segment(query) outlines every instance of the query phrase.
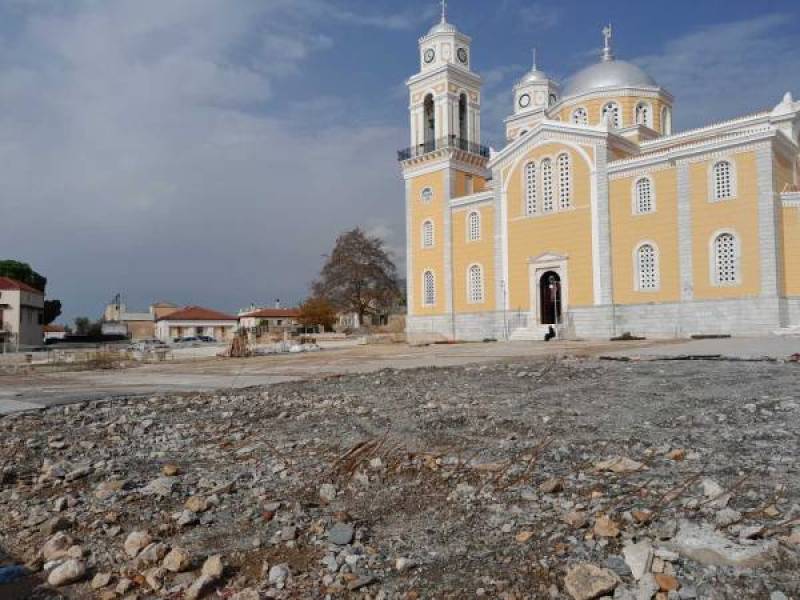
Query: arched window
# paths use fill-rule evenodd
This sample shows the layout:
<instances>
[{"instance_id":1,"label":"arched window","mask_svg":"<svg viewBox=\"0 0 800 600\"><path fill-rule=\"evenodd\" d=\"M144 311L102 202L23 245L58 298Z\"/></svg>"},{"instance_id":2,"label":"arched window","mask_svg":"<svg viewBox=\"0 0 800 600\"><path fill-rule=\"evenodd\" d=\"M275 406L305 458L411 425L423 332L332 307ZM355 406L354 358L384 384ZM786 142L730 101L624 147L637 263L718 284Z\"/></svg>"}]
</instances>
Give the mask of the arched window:
<instances>
[{"instance_id":1,"label":"arched window","mask_svg":"<svg viewBox=\"0 0 800 600\"><path fill-rule=\"evenodd\" d=\"M537 191L537 183L536 166L534 162L528 162L525 167L525 214L528 216L534 215L538 212Z\"/></svg>"},{"instance_id":2,"label":"arched window","mask_svg":"<svg viewBox=\"0 0 800 600\"><path fill-rule=\"evenodd\" d=\"M732 163L727 160L721 160L714 164L712 170L712 196L714 200L722 200L731 198L735 196L735 175Z\"/></svg>"},{"instance_id":3,"label":"arched window","mask_svg":"<svg viewBox=\"0 0 800 600\"><path fill-rule=\"evenodd\" d=\"M588 115L587 110L583 107L577 107L572 113L571 117L572 123L582 125L588 125Z\"/></svg>"},{"instance_id":4,"label":"arched window","mask_svg":"<svg viewBox=\"0 0 800 600\"><path fill-rule=\"evenodd\" d=\"M659 286L659 273L658 254L656 248L651 243L643 243L637 249L635 253L635 289L638 291L648 291L657 290Z\"/></svg>"},{"instance_id":5,"label":"arched window","mask_svg":"<svg viewBox=\"0 0 800 600\"><path fill-rule=\"evenodd\" d=\"M480 265L474 264L469 267L468 272L468 303L477 304L484 302L484 290L482 269Z\"/></svg>"},{"instance_id":6,"label":"arched window","mask_svg":"<svg viewBox=\"0 0 800 600\"><path fill-rule=\"evenodd\" d=\"M654 212L655 208L655 204L652 180L648 177L642 177L636 180L634 187L634 210L635 214L641 214Z\"/></svg>"},{"instance_id":7,"label":"arched window","mask_svg":"<svg viewBox=\"0 0 800 600\"><path fill-rule=\"evenodd\" d=\"M462 93L459 98L459 137L461 140L466 142L468 139L468 134L467 125L468 121L467 116L467 98L466 94Z\"/></svg>"},{"instance_id":8,"label":"arched window","mask_svg":"<svg viewBox=\"0 0 800 600\"><path fill-rule=\"evenodd\" d=\"M650 104L645 102L640 102L635 109L635 116L637 125L643 125L652 128L652 110Z\"/></svg>"},{"instance_id":9,"label":"arched window","mask_svg":"<svg viewBox=\"0 0 800 600\"><path fill-rule=\"evenodd\" d=\"M477 211L471 211L468 216L467 222L468 224L468 232L467 230L468 241L476 241L480 239L481 235L481 224L480 213Z\"/></svg>"},{"instance_id":10,"label":"arched window","mask_svg":"<svg viewBox=\"0 0 800 600\"><path fill-rule=\"evenodd\" d=\"M615 102L609 102L602 108L602 116L603 122L608 122L613 128L620 128L622 124L621 115L619 105Z\"/></svg>"},{"instance_id":11,"label":"arched window","mask_svg":"<svg viewBox=\"0 0 800 600\"><path fill-rule=\"evenodd\" d=\"M429 152L435 149L435 109L433 94L428 94L425 98L423 103L424 111L424 148L425 152Z\"/></svg>"},{"instance_id":12,"label":"arched window","mask_svg":"<svg viewBox=\"0 0 800 600\"><path fill-rule=\"evenodd\" d=\"M668 106L664 106L661 110L661 126L663 135L671 135L672 131L671 116L671 111Z\"/></svg>"},{"instance_id":13,"label":"arched window","mask_svg":"<svg viewBox=\"0 0 800 600\"><path fill-rule=\"evenodd\" d=\"M568 209L571 205L571 178L570 157L568 153L563 153L558 156L557 161L559 176L559 209Z\"/></svg>"},{"instance_id":14,"label":"arched window","mask_svg":"<svg viewBox=\"0 0 800 600\"><path fill-rule=\"evenodd\" d=\"M740 278L739 255L738 241L733 233L727 232L722 232L713 239L712 248L712 283L719 286L730 285L734 285L738 283Z\"/></svg>"},{"instance_id":15,"label":"arched window","mask_svg":"<svg viewBox=\"0 0 800 600\"><path fill-rule=\"evenodd\" d=\"M434 243L434 228L432 220L425 220L422 225L422 248L429 248L433 247Z\"/></svg>"},{"instance_id":16,"label":"arched window","mask_svg":"<svg viewBox=\"0 0 800 600\"><path fill-rule=\"evenodd\" d=\"M423 273L423 305L428 306L433 306L435 303L435 280L433 272L428 270Z\"/></svg>"},{"instance_id":17,"label":"arched window","mask_svg":"<svg viewBox=\"0 0 800 600\"><path fill-rule=\"evenodd\" d=\"M543 201L542 208L543 212L551 212L554 208L554 195L553 174L552 161L548 158L541 160L542 193Z\"/></svg>"},{"instance_id":18,"label":"arched window","mask_svg":"<svg viewBox=\"0 0 800 600\"><path fill-rule=\"evenodd\" d=\"M426 187L421 191L420 196L422 202L426 203L430 203L433 198L433 191L431 187Z\"/></svg>"}]
</instances>

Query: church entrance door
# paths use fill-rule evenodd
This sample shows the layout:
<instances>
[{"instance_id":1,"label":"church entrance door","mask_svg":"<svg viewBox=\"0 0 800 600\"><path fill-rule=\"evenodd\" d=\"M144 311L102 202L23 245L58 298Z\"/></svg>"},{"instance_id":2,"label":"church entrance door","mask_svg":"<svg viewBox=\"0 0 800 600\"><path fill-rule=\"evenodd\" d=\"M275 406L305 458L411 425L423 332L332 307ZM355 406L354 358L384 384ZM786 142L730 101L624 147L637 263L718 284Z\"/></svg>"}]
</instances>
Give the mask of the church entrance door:
<instances>
[{"instance_id":1,"label":"church entrance door","mask_svg":"<svg viewBox=\"0 0 800 600\"><path fill-rule=\"evenodd\" d=\"M559 274L554 271L547 271L541 275L539 282L539 290L540 324L545 325L553 325L561 323L562 309L562 303L561 280Z\"/></svg>"}]
</instances>

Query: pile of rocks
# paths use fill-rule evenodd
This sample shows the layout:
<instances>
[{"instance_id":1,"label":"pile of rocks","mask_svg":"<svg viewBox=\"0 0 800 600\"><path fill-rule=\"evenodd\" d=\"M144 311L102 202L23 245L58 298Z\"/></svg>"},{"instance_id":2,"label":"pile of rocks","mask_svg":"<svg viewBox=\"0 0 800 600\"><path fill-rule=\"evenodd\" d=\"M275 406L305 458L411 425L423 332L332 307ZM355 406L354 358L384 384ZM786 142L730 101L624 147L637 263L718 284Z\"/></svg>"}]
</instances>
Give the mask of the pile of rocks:
<instances>
[{"instance_id":1,"label":"pile of rocks","mask_svg":"<svg viewBox=\"0 0 800 600\"><path fill-rule=\"evenodd\" d=\"M381 372L226 393L95 402L0 419L0 546L27 568L41 598L286 598L533 598L690 600L696 598L798 598L800 561L800 479L795 464L800 417L796 394L797 365L706 363L615 363L567 359L463 368Z\"/></svg>"}]
</instances>

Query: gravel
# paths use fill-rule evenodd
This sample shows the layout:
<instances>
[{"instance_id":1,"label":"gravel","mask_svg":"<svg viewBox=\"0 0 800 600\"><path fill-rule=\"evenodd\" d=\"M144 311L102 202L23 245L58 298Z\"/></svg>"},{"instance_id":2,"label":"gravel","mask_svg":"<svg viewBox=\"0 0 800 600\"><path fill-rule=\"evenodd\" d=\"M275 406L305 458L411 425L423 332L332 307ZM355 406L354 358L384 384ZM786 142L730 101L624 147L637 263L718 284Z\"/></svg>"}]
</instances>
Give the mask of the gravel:
<instances>
[{"instance_id":1,"label":"gravel","mask_svg":"<svg viewBox=\"0 0 800 600\"><path fill-rule=\"evenodd\" d=\"M226 392L158 396L147 400L98 401L0 418L0 568L20 564L30 571L31 598L191 597L354 598L592 598L601 593L618 598L797 598L800 543L800 477L796 464L800 427L796 364L712 361L626 362L565 358L467 367L391 370Z\"/></svg>"}]
</instances>

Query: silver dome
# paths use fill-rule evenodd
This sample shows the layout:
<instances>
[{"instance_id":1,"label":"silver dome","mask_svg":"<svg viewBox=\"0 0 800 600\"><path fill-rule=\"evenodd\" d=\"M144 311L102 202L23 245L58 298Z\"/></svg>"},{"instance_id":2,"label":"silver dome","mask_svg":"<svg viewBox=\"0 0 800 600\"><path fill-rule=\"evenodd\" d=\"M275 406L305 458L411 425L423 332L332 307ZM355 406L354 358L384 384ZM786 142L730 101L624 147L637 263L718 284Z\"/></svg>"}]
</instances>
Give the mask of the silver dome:
<instances>
[{"instance_id":1,"label":"silver dome","mask_svg":"<svg viewBox=\"0 0 800 600\"><path fill-rule=\"evenodd\" d=\"M526 74L519 80L518 85L523 85L529 83L546 81L550 79L547 74L539 70L534 68Z\"/></svg>"},{"instance_id":2,"label":"silver dome","mask_svg":"<svg viewBox=\"0 0 800 600\"><path fill-rule=\"evenodd\" d=\"M434 25L429 31L427 35L431 35L441 33L456 33L458 32L457 28L453 25L449 23L444 20Z\"/></svg>"},{"instance_id":3,"label":"silver dome","mask_svg":"<svg viewBox=\"0 0 800 600\"><path fill-rule=\"evenodd\" d=\"M596 90L607 88L632 87L658 87L657 82L641 68L629 62L611 59L595 64L581 70L567 81L563 96L572 96Z\"/></svg>"}]
</instances>

